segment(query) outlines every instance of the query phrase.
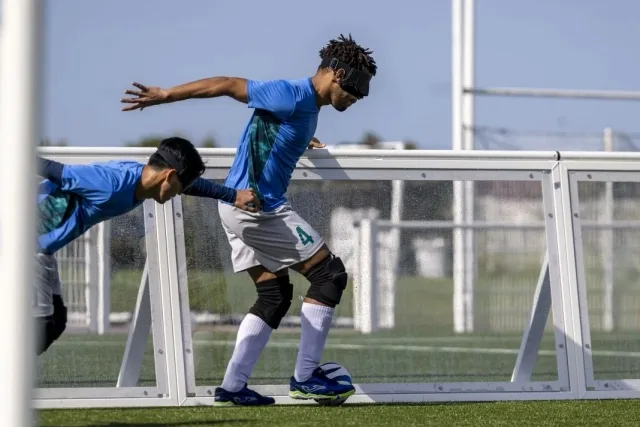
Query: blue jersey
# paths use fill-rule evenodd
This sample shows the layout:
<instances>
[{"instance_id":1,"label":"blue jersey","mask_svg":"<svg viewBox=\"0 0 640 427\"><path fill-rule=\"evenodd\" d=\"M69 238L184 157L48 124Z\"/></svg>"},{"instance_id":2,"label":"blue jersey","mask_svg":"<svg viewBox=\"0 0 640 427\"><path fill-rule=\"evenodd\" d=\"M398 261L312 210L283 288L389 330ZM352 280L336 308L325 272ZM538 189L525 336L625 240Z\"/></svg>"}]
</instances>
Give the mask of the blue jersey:
<instances>
[{"instance_id":1,"label":"blue jersey","mask_svg":"<svg viewBox=\"0 0 640 427\"><path fill-rule=\"evenodd\" d=\"M40 220L38 224L38 252L53 253L83 234L93 226L103 221L131 211L143 202L135 198L136 188L142 174L143 164L129 161L111 161L87 165L63 165L59 183L48 180L42 181L39 188L38 201L40 212Z\"/></svg>"},{"instance_id":2,"label":"blue jersey","mask_svg":"<svg viewBox=\"0 0 640 427\"><path fill-rule=\"evenodd\" d=\"M287 202L286 192L296 165L315 133L319 109L316 103L316 96L310 78L297 80L247 81L248 106L255 109L242 135L235 159L224 185L237 189L253 188L260 200L264 211L272 211Z\"/></svg>"},{"instance_id":3,"label":"blue jersey","mask_svg":"<svg viewBox=\"0 0 640 427\"><path fill-rule=\"evenodd\" d=\"M144 168L143 164L130 161L113 161L88 165L66 165L53 161L39 158L39 175L48 178L41 182L38 194L38 203L40 214L37 233L38 237L38 251L51 254L55 252L83 234L93 226L101 222L126 213L140 205L144 201L136 199L136 190ZM207 198L219 199L229 203L234 203L236 198L235 190L198 177L193 184L183 194Z\"/></svg>"}]
</instances>

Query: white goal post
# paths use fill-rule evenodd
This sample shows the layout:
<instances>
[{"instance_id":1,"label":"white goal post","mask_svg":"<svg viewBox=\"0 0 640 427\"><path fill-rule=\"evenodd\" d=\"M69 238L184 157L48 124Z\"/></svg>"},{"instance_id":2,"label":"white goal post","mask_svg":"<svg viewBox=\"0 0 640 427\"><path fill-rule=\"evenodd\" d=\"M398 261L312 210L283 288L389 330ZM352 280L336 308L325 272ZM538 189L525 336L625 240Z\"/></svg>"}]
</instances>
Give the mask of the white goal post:
<instances>
[{"instance_id":1,"label":"white goal post","mask_svg":"<svg viewBox=\"0 0 640 427\"><path fill-rule=\"evenodd\" d=\"M510 381L496 382L446 382L358 383L356 393L348 403L447 401L609 398L640 398L640 378L602 380L594 375L584 267L584 257L578 188L579 182L640 182L640 155L629 153L519 152L498 151L482 152L368 150L312 150L299 161L293 180L426 181L521 181L538 182L541 187L547 248L530 310L530 320L522 331L521 342ZM182 199L176 198L173 202L161 205L149 201L144 204L147 261L134 316L118 380L110 387L36 389L34 404L40 408L63 407L117 407L210 405L213 401L211 391L215 384L195 384L194 345L191 332L182 208ZM85 163L110 159L127 159L145 162L154 149L138 148L91 148L58 147L41 149L41 155L66 163ZM557 380L533 380L531 375L535 366L543 330L549 318L552 322ZM375 324L377 292L371 259L360 263L368 267L359 272L359 283L354 292L360 295L357 300L366 313L363 318ZM235 155L235 149L200 149L207 167L204 178L224 179ZM156 384L151 387L139 385L140 360L149 336L153 337ZM288 387L280 384L257 385L255 390L275 396L277 403L301 403L288 398ZM373 239L376 226L390 226L366 219L360 228L363 238Z\"/></svg>"},{"instance_id":2,"label":"white goal post","mask_svg":"<svg viewBox=\"0 0 640 427\"><path fill-rule=\"evenodd\" d=\"M42 37L42 15L41 2L32 0L3 0L0 5L0 145L6 154L0 161L0 175L6 186L3 196L3 209L0 218L0 264L3 282L2 294L6 304L0 315L4 348L0 372L1 383L0 388L0 424L19 427L32 425L35 417L29 405L34 376L34 359L33 352L35 340L29 330L33 322L29 315L32 299L29 285L34 278L32 255L35 241L34 224L35 224L34 191L30 185L35 167L33 157L35 143L40 137L41 118L39 104Z\"/></svg>"}]
</instances>

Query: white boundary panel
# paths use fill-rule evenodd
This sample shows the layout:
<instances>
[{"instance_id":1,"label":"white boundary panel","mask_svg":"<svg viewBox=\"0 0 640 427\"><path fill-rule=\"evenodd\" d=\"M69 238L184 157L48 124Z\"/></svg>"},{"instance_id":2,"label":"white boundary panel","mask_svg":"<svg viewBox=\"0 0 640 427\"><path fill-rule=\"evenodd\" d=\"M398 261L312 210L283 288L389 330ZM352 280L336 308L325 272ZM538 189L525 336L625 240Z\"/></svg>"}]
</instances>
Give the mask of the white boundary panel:
<instances>
[{"instance_id":1,"label":"white boundary panel","mask_svg":"<svg viewBox=\"0 0 640 427\"><path fill-rule=\"evenodd\" d=\"M539 181L542 187L548 248L532 304L530 321L525 329L511 382L357 384L357 394L349 399L349 403L384 402L469 401L640 397L640 380L594 381L591 361L589 328L578 216L577 182L585 179L640 182L640 156L609 154L582 157L585 153L529 152L477 152L370 150L313 150L300 160L293 180L432 180L473 181L480 180ZM177 198L171 203L160 205L150 202L145 203L145 225L147 233L147 274L143 280L134 320L141 326L132 328L132 336L137 333L146 338L131 339L122 369L135 368L136 355L140 355L150 334L153 338L157 383L155 388L138 387L136 369L112 388L52 389L38 390L34 402L37 407L83 407L204 405L213 403L212 390L217 385L196 386L189 315L187 277L181 200ZM141 148L87 148L58 147L41 149L41 155L67 163L83 163L115 159L132 159L144 162L154 150ZM531 381L531 375L535 364L543 328L550 313L553 320L558 379L554 381ZM207 166L205 178L220 179L225 177L235 154L234 149L200 149ZM254 387L259 391L274 396L278 403L294 404L301 403L288 399L288 386L275 384ZM153 319L151 328L141 329L149 319ZM368 280L369 289L374 288L376 283Z\"/></svg>"},{"instance_id":2,"label":"white boundary panel","mask_svg":"<svg viewBox=\"0 0 640 427\"><path fill-rule=\"evenodd\" d=\"M172 317L173 305L171 299L171 291L176 288L176 283L170 284L171 280L168 255L165 213L165 206L149 200L143 204L147 259L136 304L132 331L125 347L121 369L117 381L114 377L114 387L70 388L41 388L35 390L34 406L38 408L47 407L91 407L116 406L128 407L135 406L170 406L178 404L175 346L173 331L175 321ZM150 334L153 338L156 386L141 387L137 385L143 357Z\"/></svg>"},{"instance_id":3,"label":"white boundary panel","mask_svg":"<svg viewBox=\"0 0 640 427\"><path fill-rule=\"evenodd\" d=\"M474 0L451 0L451 100L452 150L476 150L474 129L476 125L475 116L477 97L516 97L573 99L605 101L640 101L640 91L626 90L573 89L553 88L511 87L478 87L475 80L476 62L476 2L481 7L486 6ZM473 331L473 320L471 304L460 296L473 292L475 285L474 275L477 258L474 248L474 230L457 227L454 231L453 249L455 254L454 259L454 285L459 296L455 300L456 308L459 315L454 318L454 329L461 333ZM456 223L473 222L474 190L472 183L455 182L453 187L454 219ZM610 271L604 271L605 303L611 303L611 291L614 274ZM603 150L612 151L611 129L605 129ZM603 328L606 330L611 328L613 321L605 312ZM611 234L603 236L603 250L611 240ZM611 251L605 251L605 256L611 255Z\"/></svg>"}]
</instances>

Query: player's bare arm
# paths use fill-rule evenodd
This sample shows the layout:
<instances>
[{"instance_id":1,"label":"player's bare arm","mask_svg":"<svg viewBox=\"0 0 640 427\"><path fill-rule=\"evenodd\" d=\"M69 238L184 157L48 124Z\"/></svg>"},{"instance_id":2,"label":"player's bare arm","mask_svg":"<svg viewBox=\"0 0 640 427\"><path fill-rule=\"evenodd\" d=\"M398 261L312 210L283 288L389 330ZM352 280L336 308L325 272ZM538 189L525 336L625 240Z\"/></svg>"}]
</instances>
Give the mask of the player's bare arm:
<instances>
[{"instance_id":1,"label":"player's bare arm","mask_svg":"<svg viewBox=\"0 0 640 427\"><path fill-rule=\"evenodd\" d=\"M213 77L190 82L169 88L163 88L152 86L146 86L137 82L132 84L137 89L129 89L125 91L125 95L130 95L131 97L122 98L121 102L127 104L132 104L122 108L123 111L141 110L151 106L176 102L191 99L213 98L223 96L227 96L244 103L248 103L247 92L247 80L243 78L219 76L221 77Z\"/></svg>"}]
</instances>

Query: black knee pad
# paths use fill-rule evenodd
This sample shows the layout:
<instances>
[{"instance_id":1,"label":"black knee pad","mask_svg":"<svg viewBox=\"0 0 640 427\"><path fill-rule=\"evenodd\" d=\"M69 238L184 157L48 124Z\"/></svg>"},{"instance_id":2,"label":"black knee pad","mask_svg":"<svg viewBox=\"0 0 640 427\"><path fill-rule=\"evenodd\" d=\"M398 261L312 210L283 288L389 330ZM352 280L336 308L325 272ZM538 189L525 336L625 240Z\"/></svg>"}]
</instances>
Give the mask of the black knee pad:
<instances>
[{"instance_id":1,"label":"black knee pad","mask_svg":"<svg viewBox=\"0 0 640 427\"><path fill-rule=\"evenodd\" d=\"M347 286L348 278L344 264L339 257L336 257L332 254L316 265L304 275L310 283L310 286L306 296L330 307L334 307L340 303L343 292Z\"/></svg>"},{"instance_id":2,"label":"black knee pad","mask_svg":"<svg viewBox=\"0 0 640 427\"><path fill-rule=\"evenodd\" d=\"M37 329L39 334L37 343L36 344L36 351L37 355L44 353L62 334L66 328L67 320L67 309L60 295L53 295L53 301L54 311L53 315L44 317L39 317L35 319Z\"/></svg>"},{"instance_id":3,"label":"black knee pad","mask_svg":"<svg viewBox=\"0 0 640 427\"><path fill-rule=\"evenodd\" d=\"M53 316L48 316L44 317L37 317L34 319L35 325L37 331L36 352L37 355L40 355L46 351L54 341L54 327Z\"/></svg>"},{"instance_id":4,"label":"black knee pad","mask_svg":"<svg viewBox=\"0 0 640 427\"><path fill-rule=\"evenodd\" d=\"M54 341L58 339L62 334L66 328L67 322L67 307L65 306L61 296L59 295L53 295L54 314L53 315L54 324L53 331L54 336L53 339Z\"/></svg>"},{"instance_id":5,"label":"black knee pad","mask_svg":"<svg viewBox=\"0 0 640 427\"><path fill-rule=\"evenodd\" d=\"M277 329L282 319L286 314L291 305L293 294L293 286L289 280L289 275L270 280L261 282L256 285L258 297L255 303L251 308L249 312L265 321L272 329Z\"/></svg>"}]
</instances>

